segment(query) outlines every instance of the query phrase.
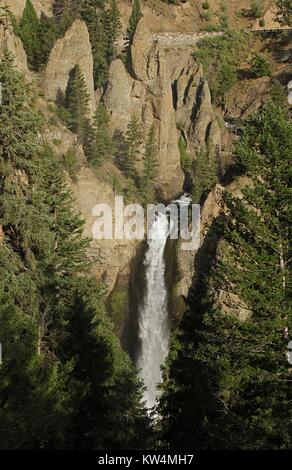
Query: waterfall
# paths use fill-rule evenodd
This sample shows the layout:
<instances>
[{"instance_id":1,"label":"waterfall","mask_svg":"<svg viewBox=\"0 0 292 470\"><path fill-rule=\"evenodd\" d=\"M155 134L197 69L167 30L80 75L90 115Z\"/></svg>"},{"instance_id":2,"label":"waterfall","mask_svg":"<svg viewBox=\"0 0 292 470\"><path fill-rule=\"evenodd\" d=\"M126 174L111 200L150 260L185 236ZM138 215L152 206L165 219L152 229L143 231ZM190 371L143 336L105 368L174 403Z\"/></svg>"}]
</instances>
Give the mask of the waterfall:
<instances>
[{"instance_id":1,"label":"waterfall","mask_svg":"<svg viewBox=\"0 0 292 470\"><path fill-rule=\"evenodd\" d=\"M141 344L141 349L138 364L146 389L144 396L148 409L155 405L157 394L156 386L162 382L161 365L164 361L168 353L169 328L168 309L168 297L165 279L165 269L164 252L169 232L169 227L167 215L158 213L148 233L148 249L146 253L144 262L146 277L146 290L143 302L140 309L139 322L139 337Z\"/></svg>"},{"instance_id":2,"label":"waterfall","mask_svg":"<svg viewBox=\"0 0 292 470\"><path fill-rule=\"evenodd\" d=\"M138 360L138 367L141 372L141 376L144 382L146 389L144 397L148 408L154 407L158 395L156 386L162 382L161 366L166 358L168 353L168 348L170 329L168 314L168 296L165 277L165 266L164 253L166 244L169 234L169 223L168 216L161 212L157 214L148 234L148 247L144 261L146 281L146 289L143 301L140 307L139 316L139 337L141 348ZM179 205L185 204L189 205L190 199L184 195L179 201L172 201Z\"/></svg>"}]
</instances>

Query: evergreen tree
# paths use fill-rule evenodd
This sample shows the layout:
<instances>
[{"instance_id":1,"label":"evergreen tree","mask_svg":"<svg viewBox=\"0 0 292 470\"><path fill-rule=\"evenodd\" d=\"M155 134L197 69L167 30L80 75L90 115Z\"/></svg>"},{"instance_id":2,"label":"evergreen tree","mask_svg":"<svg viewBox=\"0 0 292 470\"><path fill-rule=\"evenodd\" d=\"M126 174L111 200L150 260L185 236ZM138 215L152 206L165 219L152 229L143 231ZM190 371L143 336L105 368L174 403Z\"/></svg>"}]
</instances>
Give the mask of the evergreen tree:
<instances>
[{"instance_id":1,"label":"evergreen tree","mask_svg":"<svg viewBox=\"0 0 292 470\"><path fill-rule=\"evenodd\" d=\"M109 117L105 108L101 102L97 108L93 121L92 125L88 124L86 137L84 147L86 156L89 162L95 166L99 166L102 162L109 159L113 155L114 151L114 147L113 140L110 134L108 124L109 126Z\"/></svg>"},{"instance_id":2,"label":"evergreen tree","mask_svg":"<svg viewBox=\"0 0 292 470\"><path fill-rule=\"evenodd\" d=\"M43 12L41 15L39 25L39 29L40 51L40 61L41 65L45 65L47 62L50 53L55 43L57 36L57 27L54 18L47 17Z\"/></svg>"},{"instance_id":3,"label":"evergreen tree","mask_svg":"<svg viewBox=\"0 0 292 470\"><path fill-rule=\"evenodd\" d=\"M133 0L133 3L131 15L129 21L128 29L127 30L128 38L131 44L138 24L143 15L141 9L140 0Z\"/></svg>"},{"instance_id":4,"label":"evergreen tree","mask_svg":"<svg viewBox=\"0 0 292 470\"><path fill-rule=\"evenodd\" d=\"M87 275L89 263L85 250L89 242L82 237L83 223L73 211L71 194L65 184L61 167L50 148L40 143L41 119L34 105L34 99L22 75L14 69L12 56L5 50L0 62L0 81L2 85L2 102L0 108L0 223L1 230L0 251L0 339L3 349L3 363L0 369L0 449L103 448L113 446L124 448L129 446L144 447L143 439L150 428L150 422L141 400L141 386L134 370L114 335L112 326L105 314L103 288Z\"/></svg>"},{"instance_id":5,"label":"evergreen tree","mask_svg":"<svg viewBox=\"0 0 292 470\"><path fill-rule=\"evenodd\" d=\"M40 28L40 23L33 5L31 0L27 0L23 13L23 15L18 28L18 33L22 41L24 47L27 54L29 64L33 70L38 70L41 60L40 56L41 54Z\"/></svg>"},{"instance_id":6,"label":"evergreen tree","mask_svg":"<svg viewBox=\"0 0 292 470\"><path fill-rule=\"evenodd\" d=\"M73 23L75 19L79 16L81 10L82 2L81 0L54 0L52 9L54 17L56 21L57 26L59 35L62 36Z\"/></svg>"},{"instance_id":7,"label":"evergreen tree","mask_svg":"<svg viewBox=\"0 0 292 470\"><path fill-rule=\"evenodd\" d=\"M192 192L192 196L193 202L197 204L201 202L202 198L204 198L212 188L216 182L218 178L217 162L214 153L210 148L205 151L201 149L192 165L191 174L193 182Z\"/></svg>"},{"instance_id":8,"label":"evergreen tree","mask_svg":"<svg viewBox=\"0 0 292 470\"><path fill-rule=\"evenodd\" d=\"M142 134L141 127L140 123L138 119L135 115L132 115L127 127L126 136L126 141L127 151L125 156L125 160L123 163L123 168L125 173L128 177L135 178L137 177L135 165L138 160L139 160L140 156L140 150L142 142Z\"/></svg>"},{"instance_id":9,"label":"evergreen tree","mask_svg":"<svg viewBox=\"0 0 292 470\"><path fill-rule=\"evenodd\" d=\"M244 189L242 198L236 198L225 192L226 216L218 220L217 229L209 236L214 240L221 238L214 261L205 260L205 270L192 293L190 308L182 320L181 329L173 341L168 372L165 376L165 390L160 406L164 438L171 447L209 449L291 449L291 368L287 362L286 350L291 328L291 287L288 279L291 245L289 238L289 226L291 222L291 182L290 159L292 148L292 128L291 121L282 109L269 102L259 113L250 118L236 150L239 168L250 179L250 184ZM219 301L221 292L237 299L237 309L243 311L242 316L224 311Z\"/></svg>"},{"instance_id":10,"label":"evergreen tree","mask_svg":"<svg viewBox=\"0 0 292 470\"><path fill-rule=\"evenodd\" d=\"M257 53L253 60L251 70L253 74L256 78L261 77L267 76L271 77L272 73L271 66L269 62L262 56L258 54Z\"/></svg>"},{"instance_id":11,"label":"evergreen tree","mask_svg":"<svg viewBox=\"0 0 292 470\"><path fill-rule=\"evenodd\" d=\"M149 131L145 146L144 155L144 167L143 188L144 192L145 190L146 195L150 193L153 188L153 181L156 175L156 170L158 166L158 148L155 133L155 128L153 124Z\"/></svg>"},{"instance_id":12,"label":"evergreen tree","mask_svg":"<svg viewBox=\"0 0 292 470\"><path fill-rule=\"evenodd\" d=\"M83 74L79 65L76 65L70 73L69 79L66 91L65 105L70 114L69 119L69 126L72 131L78 135L79 141L83 144L85 139L87 119L89 112L89 96L87 88Z\"/></svg>"},{"instance_id":13,"label":"evergreen tree","mask_svg":"<svg viewBox=\"0 0 292 470\"><path fill-rule=\"evenodd\" d=\"M120 34L122 29L120 18L120 13L117 4L116 0L111 0L110 7L109 9L105 10L103 17L103 23L105 32L106 44L106 56L107 64L109 65L113 59L114 55L114 45Z\"/></svg>"},{"instance_id":14,"label":"evergreen tree","mask_svg":"<svg viewBox=\"0 0 292 470\"><path fill-rule=\"evenodd\" d=\"M82 19L86 22L89 32L93 55L94 63L94 77L95 87L98 88L104 84L108 71L109 66L113 58L114 48L114 44L121 30L120 15L116 1L114 0L110 3L110 8L106 8L106 1L87 0L83 2L81 12Z\"/></svg>"}]
</instances>

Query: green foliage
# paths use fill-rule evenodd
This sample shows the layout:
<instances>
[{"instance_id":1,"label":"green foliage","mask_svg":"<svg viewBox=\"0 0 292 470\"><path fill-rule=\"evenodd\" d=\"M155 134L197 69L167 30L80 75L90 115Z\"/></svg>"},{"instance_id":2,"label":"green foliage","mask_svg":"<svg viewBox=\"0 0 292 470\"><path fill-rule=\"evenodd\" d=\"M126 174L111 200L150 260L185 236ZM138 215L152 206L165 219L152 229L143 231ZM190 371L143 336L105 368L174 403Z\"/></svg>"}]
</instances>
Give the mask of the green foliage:
<instances>
[{"instance_id":1,"label":"green foliage","mask_svg":"<svg viewBox=\"0 0 292 470\"><path fill-rule=\"evenodd\" d=\"M207 9L209 10L207 10L202 13L202 17L204 21L208 22L211 21L213 15L211 10Z\"/></svg>"},{"instance_id":2,"label":"green foliage","mask_svg":"<svg viewBox=\"0 0 292 470\"><path fill-rule=\"evenodd\" d=\"M39 68L41 61L40 57L41 53L41 44L39 19L38 18L31 0L27 0L19 26L17 31L21 39L26 52L27 53L28 61L32 69L37 70Z\"/></svg>"},{"instance_id":3,"label":"green foliage","mask_svg":"<svg viewBox=\"0 0 292 470\"><path fill-rule=\"evenodd\" d=\"M89 96L83 74L79 65L77 65L71 70L66 91L65 102L65 107L68 112L68 118L67 123L72 132L76 133L81 144L85 142L86 131L88 122L87 121L89 110Z\"/></svg>"},{"instance_id":4,"label":"green foliage","mask_svg":"<svg viewBox=\"0 0 292 470\"><path fill-rule=\"evenodd\" d=\"M65 168L68 172L71 178L74 180L76 179L76 157L74 149L71 146L67 151L64 156L64 164Z\"/></svg>"},{"instance_id":5,"label":"green foliage","mask_svg":"<svg viewBox=\"0 0 292 470\"><path fill-rule=\"evenodd\" d=\"M127 31L128 38L131 44L138 24L143 15L141 9L140 0L134 0L133 3L132 10Z\"/></svg>"},{"instance_id":6,"label":"green foliage","mask_svg":"<svg viewBox=\"0 0 292 470\"><path fill-rule=\"evenodd\" d=\"M270 64L262 55L258 54L257 53L252 62L251 70L253 74L256 78L268 76L269 77L271 77L272 73L271 65Z\"/></svg>"},{"instance_id":7,"label":"green foliage","mask_svg":"<svg viewBox=\"0 0 292 470\"><path fill-rule=\"evenodd\" d=\"M204 198L216 183L218 179L218 167L217 160L214 154L214 152L209 149L205 151L201 150L198 154L192 165L192 171L191 171L193 183L192 194L192 199L195 204L201 203L202 198Z\"/></svg>"},{"instance_id":8,"label":"green foliage","mask_svg":"<svg viewBox=\"0 0 292 470\"><path fill-rule=\"evenodd\" d=\"M89 33L94 62L94 77L95 87L97 88L103 85L107 76L109 66L114 56L114 44L121 31L120 13L117 4L116 0L110 0L109 5L103 0L55 0L53 8L53 12L58 29L58 33L61 37L79 16L86 23Z\"/></svg>"},{"instance_id":9,"label":"green foliage","mask_svg":"<svg viewBox=\"0 0 292 470\"><path fill-rule=\"evenodd\" d=\"M203 1L202 3L202 7L204 10L208 10L210 9L210 5L208 1Z\"/></svg>"},{"instance_id":10,"label":"green foliage","mask_svg":"<svg viewBox=\"0 0 292 470\"><path fill-rule=\"evenodd\" d=\"M146 140L144 152L144 157L143 162L144 166L143 183L143 190L146 196L146 199L150 200L153 196L153 184L156 176L156 172L158 165L158 145L156 139L156 134L154 125L152 125L150 129Z\"/></svg>"},{"instance_id":11,"label":"green foliage","mask_svg":"<svg viewBox=\"0 0 292 470\"><path fill-rule=\"evenodd\" d=\"M238 31L227 31L222 36L207 38L201 41L198 48L194 54L197 59L203 64L205 75L208 81L211 91L213 99L218 103L225 100L226 96L236 82L237 78L236 72L241 60L247 53L247 44L245 34Z\"/></svg>"},{"instance_id":12,"label":"green foliage","mask_svg":"<svg viewBox=\"0 0 292 470\"><path fill-rule=\"evenodd\" d=\"M26 51L30 68L37 71L47 63L48 58L57 36L57 28L54 19L46 17L42 12L40 19L38 18L31 0L27 0L23 15L19 25L15 21L14 26L15 33L19 35Z\"/></svg>"},{"instance_id":13,"label":"green foliage","mask_svg":"<svg viewBox=\"0 0 292 470\"><path fill-rule=\"evenodd\" d=\"M81 11L81 7L82 3L81 0L54 0L52 9L58 30L58 35L62 37L67 30L79 16Z\"/></svg>"},{"instance_id":14,"label":"green foliage","mask_svg":"<svg viewBox=\"0 0 292 470\"><path fill-rule=\"evenodd\" d=\"M260 1L258 0L252 0L251 2L249 14L250 14L250 17L255 18L259 18L263 16L264 11Z\"/></svg>"},{"instance_id":15,"label":"green foliage","mask_svg":"<svg viewBox=\"0 0 292 470\"><path fill-rule=\"evenodd\" d=\"M128 292L125 290L115 290L112 294L110 298L110 307L111 317L116 327L120 328L121 324L122 326L124 313L127 308L128 298Z\"/></svg>"},{"instance_id":16,"label":"green foliage","mask_svg":"<svg viewBox=\"0 0 292 470\"><path fill-rule=\"evenodd\" d=\"M287 107L288 105L287 98L287 94L284 88L280 82L276 79L272 79L274 80L271 80L269 91L269 95L272 101L277 105L283 107Z\"/></svg>"},{"instance_id":17,"label":"green foliage","mask_svg":"<svg viewBox=\"0 0 292 470\"><path fill-rule=\"evenodd\" d=\"M84 145L85 154L89 162L94 166L99 166L106 160L113 156L115 149L114 143L109 131L109 117L105 108L101 102L97 108L92 124L88 123Z\"/></svg>"},{"instance_id":18,"label":"green foliage","mask_svg":"<svg viewBox=\"0 0 292 470\"><path fill-rule=\"evenodd\" d=\"M192 161L191 157L187 151L187 145L183 135L180 135L179 142L178 140L178 145L180 152L180 163L182 168L185 173L191 173L192 167Z\"/></svg>"},{"instance_id":19,"label":"green foliage","mask_svg":"<svg viewBox=\"0 0 292 470\"><path fill-rule=\"evenodd\" d=\"M263 28L266 24L264 19L262 17L259 21L259 26Z\"/></svg>"},{"instance_id":20,"label":"green foliage","mask_svg":"<svg viewBox=\"0 0 292 470\"><path fill-rule=\"evenodd\" d=\"M236 149L238 169L249 178L249 184L243 189L241 198L234 197L226 191L224 197L226 208L225 215L220 217L208 235L213 242L213 261L205 257L202 274L193 290L189 309L182 320L178 333L173 339L160 407L164 444L173 448L269 450L291 449L291 370L286 357L287 339L283 334L285 327L290 331L292 326L291 303L291 285L288 279L291 260L291 242L289 238L289 227L291 223L291 178L292 124L284 110L269 101L260 112L249 119ZM228 302L228 298L233 299L232 305Z\"/></svg>"},{"instance_id":21,"label":"green foliage","mask_svg":"<svg viewBox=\"0 0 292 470\"><path fill-rule=\"evenodd\" d=\"M276 5L277 3L277 20L284 25L290 26L291 28L292 24L292 7L291 0L277 0Z\"/></svg>"},{"instance_id":22,"label":"green foliage","mask_svg":"<svg viewBox=\"0 0 292 470\"><path fill-rule=\"evenodd\" d=\"M250 3L250 8L248 9L241 9L239 12L239 16L246 17L246 18L255 19L263 17L264 11L260 1L258 0L252 0Z\"/></svg>"},{"instance_id":23,"label":"green foliage","mask_svg":"<svg viewBox=\"0 0 292 470\"><path fill-rule=\"evenodd\" d=\"M55 43L57 36L57 27L54 18L48 17L42 12L39 22L39 36L41 45L40 50L40 59L41 65L45 65L47 62L50 53Z\"/></svg>"},{"instance_id":24,"label":"green foliage","mask_svg":"<svg viewBox=\"0 0 292 470\"><path fill-rule=\"evenodd\" d=\"M218 180L218 166L217 159L213 150L209 148L205 150L201 149L195 159L187 152L187 145L183 136L181 134L178 144L180 151L180 156L181 166L186 175L192 180L192 188L191 192L192 196L192 200L194 204L199 204L206 196Z\"/></svg>"},{"instance_id":25,"label":"green foliage","mask_svg":"<svg viewBox=\"0 0 292 470\"><path fill-rule=\"evenodd\" d=\"M118 9L116 0L111 0L109 8L106 8L104 1L96 2L96 0L87 0L82 2L81 17L86 22L89 32L93 55L94 63L94 77L95 87L97 88L103 85L107 76L109 66L113 58L114 52L114 44L121 31L120 13Z\"/></svg>"},{"instance_id":26,"label":"green foliage","mask_svg":"<svg viewBox=\"0 0 292 470\"><path fill-rule=\"evenodd\" d=\"M13 68L13 57L5 49L0 61L0 81L2 85L2 103L0 107L0 223L1 229L0 256L0 339L3 349L3 363L0 370L0 449L58 449L145 448L151 445L151 425L146 411L141 402L142 388L132 365L113 334L113 327L105 313L103 288L87 273L91 264L85 252L89 241L83 238L83 223L73 210L72 196L66 184L61 166L51 149L41 143L42 121L34 105L34 98L23 76Z\"/></svg>"},{"instance_id":27,"label":"green foliage","mask_svg":"<svg viewBox=\"0 0 292 470\"><path fill-rule=\"evenodd\" d=\"M142 134L141 125L136 115L132 115L129 123L128 124L125 139L125 148L124 161L122 162L123 170L128 177L135 179L137 177L136 166L135 168L136 162L140 159L142 139Z\"/></svg>"}]
</instances>

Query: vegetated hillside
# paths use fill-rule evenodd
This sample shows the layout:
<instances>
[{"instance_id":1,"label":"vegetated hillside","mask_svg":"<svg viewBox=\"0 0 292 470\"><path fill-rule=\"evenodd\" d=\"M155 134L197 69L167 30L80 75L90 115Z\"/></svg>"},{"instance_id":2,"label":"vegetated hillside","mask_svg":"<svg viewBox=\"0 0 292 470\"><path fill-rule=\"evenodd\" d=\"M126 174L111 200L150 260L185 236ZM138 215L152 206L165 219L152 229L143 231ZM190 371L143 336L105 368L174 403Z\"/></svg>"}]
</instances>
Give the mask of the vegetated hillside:
<instances>
[{"instance_id":1,"label":"vegetated hillside","mask_svg":"<svg viewBox=\"0 0 292 470\"><path fill-rule=\"evenodd\" d=\"M0 440L2 448L136 448L156 446L210 448L291 448L289 370L284 351L290 334L288 233L290 194L288 190L291 149L291 121L286 88L291 76L291 31L266 36L247 33L246 29L262 19L269 2L180 2L176 5L161 1L134 2L93 0L69 2L64 0L0 2L10 4L13 17L7 9L0 9L1 79L4 104L0 108L0 227L1 343L8 344L1 369L0 406ZM178 253L169 283L172 313L179 325L178 334L174 333L161 404L161 433L156 442L156 423L151 422L141 401L142 389L134 366L117 341L117 334L126 350L133 354L137 332L137 312L141 297L141 244L131 241L84 241L92 235L93 208L99 201L112 205L116 194L123 195L126 201L151 202L173 198L186 189L202 207L202 246L197 253ZM186 47L175 33L169 45L153 40L154 31L193 32L215 32ZM122 48L116 46L121 35L129 40ZM86 223L75 215L76 208ZM20 75L13 63L27 75Z\"/></svg>"}]
</instances>

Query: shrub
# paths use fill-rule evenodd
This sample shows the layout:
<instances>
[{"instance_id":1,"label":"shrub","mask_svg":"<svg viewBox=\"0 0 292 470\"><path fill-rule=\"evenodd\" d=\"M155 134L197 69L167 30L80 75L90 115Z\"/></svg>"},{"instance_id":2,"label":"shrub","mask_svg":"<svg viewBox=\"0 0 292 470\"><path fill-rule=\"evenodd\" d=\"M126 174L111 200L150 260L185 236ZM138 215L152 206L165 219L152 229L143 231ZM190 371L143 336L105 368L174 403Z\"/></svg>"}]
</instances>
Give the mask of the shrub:
<instances>
[{"instance_id":1,"label":"shrub","mask_svg":"<svg viewBox=\"0 0 292 470\"><path fill-rule=\"evenodd\" d=\"M272 73L271 66L269 62L262 56L258 53L254 58L252 64L251 70L253 74L256 78L268 76L269 77L271 77Z\"/></svg>"},{"instance_id":2,"label":"shrub","mask_svg":"<svg viewBox=\"0 0 292 470\"><path fill-rule=\"evenodd\" d=\"M194 54L198 61L202 63L205 75L209 83L210 88L213 100L219 102L225 99L227 94L235 83L237 79L236 70L242 58L246 56L247 52L247 43L245 34L242 32L227 30L222 36L206 38L199 42L198 48Z\"/></svg>"}]
</instances>

